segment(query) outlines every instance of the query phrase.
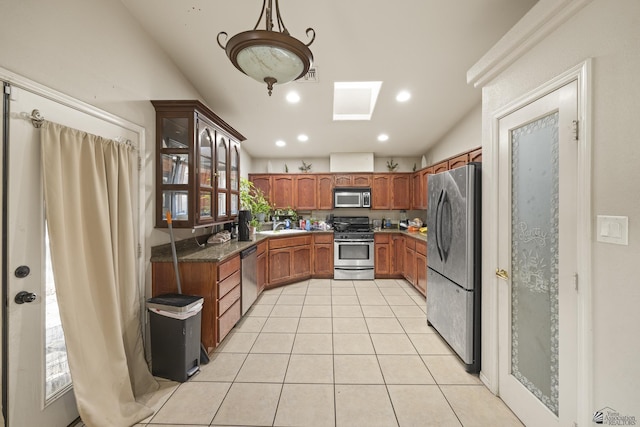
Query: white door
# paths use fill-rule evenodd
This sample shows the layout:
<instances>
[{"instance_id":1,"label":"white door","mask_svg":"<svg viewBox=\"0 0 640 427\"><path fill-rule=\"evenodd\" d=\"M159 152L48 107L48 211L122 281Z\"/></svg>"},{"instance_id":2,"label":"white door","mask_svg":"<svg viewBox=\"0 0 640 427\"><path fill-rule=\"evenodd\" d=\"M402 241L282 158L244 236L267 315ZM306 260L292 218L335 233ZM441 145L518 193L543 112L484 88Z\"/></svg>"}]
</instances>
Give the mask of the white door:
<instances>
[{"instance_id":1,"label":"white door","mask_svg":"<svg viewBox=\"0 0 640 427\"><path fill-rule=\"evenodd\" d=\"M122 137L136 142L138 134L15 86L11 90L9 107L8 176L6 186L8 194L7 219L7 255L6 260L8 337L7 348L7 423L8 427L31 426L67 426L78 417L73 390L67 364L63 336L59 318L47 237L42 183L39 132L25 116L37 108L46 119L89 132L111 138Z\"/></svg>"},{"instance_id":2,"label":"white door","mask_svg":"<svg viewBox=\"0 0 640 427\"><path fill-rule=\"evenodd\" d=\"M577 82L572 82L500 119L499 124L499 207L498 278L499 294L499 393L502 399L527 426L571 426L576 417L577 376L576 372L577 294L575 287L577 240L577 144L572 130L577 117Z\"/></svg>"}]
</instances>

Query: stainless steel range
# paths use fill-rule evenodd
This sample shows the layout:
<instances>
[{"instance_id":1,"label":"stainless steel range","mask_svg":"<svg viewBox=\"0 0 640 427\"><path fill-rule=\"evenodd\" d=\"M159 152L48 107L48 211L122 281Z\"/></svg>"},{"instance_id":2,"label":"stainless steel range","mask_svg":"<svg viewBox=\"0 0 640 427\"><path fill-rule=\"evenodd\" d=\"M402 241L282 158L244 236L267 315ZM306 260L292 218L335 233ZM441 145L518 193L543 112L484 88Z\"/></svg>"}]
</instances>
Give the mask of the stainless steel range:
<instances>
[{"instance_id":1,"label":"stainless steel range","mask_svg":"<svg viewBox=\"0 0 640 427\"><path fill-rule=\"evenodd\" d=\"M334 217L333 223L334 227L334 280L371 280L375 279L374 268L374 236L367 216L352 216L350 217Z\"/></svg>"}]
</instances>

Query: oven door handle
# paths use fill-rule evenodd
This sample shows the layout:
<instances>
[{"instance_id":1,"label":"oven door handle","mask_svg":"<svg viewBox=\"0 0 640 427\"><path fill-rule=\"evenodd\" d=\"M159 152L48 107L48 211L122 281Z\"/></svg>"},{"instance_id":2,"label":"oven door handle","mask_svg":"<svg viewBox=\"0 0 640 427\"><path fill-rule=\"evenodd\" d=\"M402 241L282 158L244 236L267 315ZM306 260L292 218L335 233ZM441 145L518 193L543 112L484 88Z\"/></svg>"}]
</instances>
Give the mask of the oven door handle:
<instances>
[{"instance_id":1,"label":"oven door handle","mask_svg":"<svg viewBox=\"0 0 640 427\"><path fill-rule=\"evenodd\" d=\"M353 271L368 270L372 270L375 268L372 266L368 266L370 267L334 267L334 270L340 270Z\"/></svg>"},{"instance_id":2,"label":"oven door handle","mask_svg":"<svg viewBox=\"0 0 640 427\"><path fill-rule=\"evenodd\" d=\"M334 243L339 244L355 245L365 243L365 244L374 243L374 240L334 240Z\"/></svg>"}]
</instances>

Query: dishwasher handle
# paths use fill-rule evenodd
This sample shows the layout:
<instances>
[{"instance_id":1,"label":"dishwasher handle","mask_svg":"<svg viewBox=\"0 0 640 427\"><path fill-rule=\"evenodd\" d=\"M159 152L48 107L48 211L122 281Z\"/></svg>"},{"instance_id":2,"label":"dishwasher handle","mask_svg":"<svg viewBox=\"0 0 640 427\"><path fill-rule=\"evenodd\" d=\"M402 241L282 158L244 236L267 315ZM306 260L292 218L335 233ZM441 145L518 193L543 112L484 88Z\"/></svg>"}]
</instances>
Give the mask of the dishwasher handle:
<instances>
[{"instance_id":1,"label":"dishwasher handle","mask_svg":"<svg viewBox=\"0 0 640 427\"><path fill-rule=\"evenodd\" d=\"M257 251L257 245L254 245L240 252L240 256L242 260L243 259L248 257L253 254Z\"/></svg>"}]
</instances>

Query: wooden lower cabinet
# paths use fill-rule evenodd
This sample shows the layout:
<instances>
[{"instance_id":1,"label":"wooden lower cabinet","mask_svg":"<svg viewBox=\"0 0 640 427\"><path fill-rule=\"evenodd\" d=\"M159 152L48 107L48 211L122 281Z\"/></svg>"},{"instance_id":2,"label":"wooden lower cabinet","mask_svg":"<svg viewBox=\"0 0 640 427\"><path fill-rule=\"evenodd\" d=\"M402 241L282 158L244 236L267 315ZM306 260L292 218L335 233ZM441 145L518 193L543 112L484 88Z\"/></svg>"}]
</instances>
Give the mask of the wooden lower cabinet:
<instances>
[{"instance_id":1,"label":"wooden lower cabinet","mask_svg":"<svg viewBox=\"0 0 640 427\"><path fill-rule=\"evenodd\" d=\"M334 271L334 254L333 233L321 233L313 235L313 269L312 276L318 278L332 278Z\"/></svg>"},{"instance_id":2,"label":"wooden lower cabinet","mask_svg":"<svg viewBox=\"0 0 640 427\"><path fill-rule=\"evenodd\" d=\"M416 261L416 254L414 248L413 250L408 244L405 248L404 265L404 276L406 280L410 283L415 286L416 282L416 271L415 267ZM408 241L413 240L411 239L407 239Z\"/></svg>"},{"instance_id":3,"label":"wooden lower cabinet","mask_svg":"<svg viewBox=\"0 0 640 427\"><path fill-rule=\"evenodd\" d=\"M389 278L398 277L406 279L409 282L420 292L426 296L426 242L401 233L393 233L391 234L378 234L374 235L375 247L375 268L376 278Z\"/></svg>"},{"instance_id":4,"label":"wooden lower cabinet","mask_svg":"<svg viewBox=\"0 0 640 427\"><path fill-rule=\"evenodd\" d=\"M257 254L256 258L257 272L257 276L256 278L258 290L257 291L259 296L263 291L267 283L268 273L267 241L263 241L257 244Z\"/></svg>"},{"instance_id":5,"label":"wooden lower cabinet","mask_svg":"<svg viewBox=\"0 0 640 427\"><path fill-rule=\"evenodd\" d=\"M215 326L216 313L216 296L214 290L216 286L217 274L217 265L213 263L196 263L180 262L179 265L182 293L186 295L195 295L202 296L204 300L201 318L201 340L208 351L212 351L217 345ZM152 296L178 292L173 264L169 262L153 262L152 267Z\"/></svg>"},{"instance_id":6,"label":"wooden lower cabinet","mask_svg":"<svg viewBox=\"0 0 640 427\"><path fill-rule=\"evenodd\" d=\"M405 240L404 235L398 234L393 234L391 243L392 249L392 253L391 268L393 276L398 277L403 277L404 273Z\"/></svg>"},{"instance_id":7,"label":"wooden lower cabinet","mask_svg":"<svg viewBox=\"0 0 640 427\"><path fill-rule=\"evenodd\" d=\"M389 277L391 274L391 235L387 234L374 234L375 276L375 277L380 278Z\"/></svg>"},{"instance_id":8,"label":"wooden lower cabinet","mask_svg":"<svg viewBox=\"0 0 640 427\"><path fill-rule=\"evenodd\" d=\"M181 278L181 290L184 295L198 295L204 298L201 321L201 341L210 353L220 343L241 317L240 302L241 280L239 255L234 255L221 263L211 262L179 262L179 267ZM178 293L172 262L153 262L152 267L152 297L168 293Z\"/></svg>"},{"instance_id":9,"label":"wooden lower cabinet","mask_svg":"<svg viewBox=\"0 0 640 427\"><path fill-rule=\"evenodd\" d=\"M268 257L269 261L268 272L268 288L275 287L284 284L291 283L311 277L311 262L312 258L311 249L312 235L304 235L306 236L285 237L268 240Z\"/></svg>"},{"instance_id":10,"label":"wooden lower cabinet","mask_svg":"<svg viewBox=\"0 0 640 427\"><path fill-rule=\"evenodd\" d=\"M416 244L416 260L415 264L416 270L416 281L415 285L416 289L426 296L427 288L427 249L426 242L418 241Z\"/></svg>"},{"instance_id":11,"label":"wooden lower cabinet","mask_svg":"<svg viewBox=\"0 0 640 427\"><path fill-rule=\"evenodd\" d=\"M233 327L241 319L241 300L240 302L241 288L240 255L237 254L218 264L217 269L218 279L216 289L216 336L218 345L224 339Z\"/></svg>"}]
</instances>

